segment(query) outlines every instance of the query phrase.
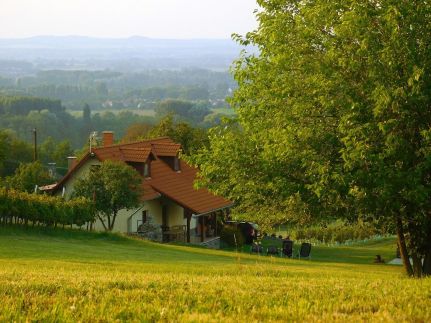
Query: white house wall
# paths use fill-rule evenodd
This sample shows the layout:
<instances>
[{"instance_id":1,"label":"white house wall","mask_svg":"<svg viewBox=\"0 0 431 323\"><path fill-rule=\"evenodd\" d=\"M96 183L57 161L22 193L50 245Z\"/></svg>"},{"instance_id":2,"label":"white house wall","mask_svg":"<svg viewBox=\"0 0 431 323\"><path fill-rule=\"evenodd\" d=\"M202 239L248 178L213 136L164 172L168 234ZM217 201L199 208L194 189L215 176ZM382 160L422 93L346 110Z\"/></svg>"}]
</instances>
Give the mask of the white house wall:
<instances>
[{"instance_id":1,"label":"white house wall","mask_svg":"<svg viewBox=\"0 0 431 323\"><path fill-rule=\"evenodd\" d=\"M78 179L83 177L87 175L88 174L90 170L92 165L99 165L101 164L99 160L95 158L92 158L85 163L77 170L75 172L66 182L64 186L65 190L65 197L66 199L70 199L73 192L73 188ZM60 189L57 194L57 195L61 195L62 193L62 189Z\"/></svg>"},{"instance_id":2,"label":"white house wall","mask_svg":"<svg viewBox=\"0 0 431 323\"><path fill-rule=\"evenodd\" d=\"M142 220L142 211L147 210L147 218L151 218L153 223L160 226L162 225L162 206L160 198L148 201L145 201L141 207L129 210L124 209L119 211L112 231L125 233L130 232L137 232L138 220ZM102 163L95 158L91 158L78 169L65 183L65 198L70 199L72 195L74 186L78 179L87 175L93 165L99 165ZM164 202L167 203L168 226L186 225L187 221L184 217L184 208L172 201L169 200ZM104 228L101 222L97 219L93 227L96 231L103 231ZM196 219L192 218L190 225L192 231L196 226ZM62 192L61 188L56 194L61 196Z\"/></svg>"}]
</instances>

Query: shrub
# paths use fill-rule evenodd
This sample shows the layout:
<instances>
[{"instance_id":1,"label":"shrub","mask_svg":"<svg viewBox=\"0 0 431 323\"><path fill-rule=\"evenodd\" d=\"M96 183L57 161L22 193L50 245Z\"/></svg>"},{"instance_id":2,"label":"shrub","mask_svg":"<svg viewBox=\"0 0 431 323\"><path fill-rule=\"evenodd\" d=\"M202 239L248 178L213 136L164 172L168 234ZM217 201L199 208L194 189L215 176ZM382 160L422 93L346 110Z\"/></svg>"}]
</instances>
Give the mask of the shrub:
<instances>
[{"instance_id":1,"label":"shrub","mask_svg":"<svg viewBox=\"0 0 431 323\"><path fill-rule=\"evenodd\" d=\"M379 233L379 232L372 223L359 222L355 223L348 223L341 221L336 221L326 225L319 226L303 227L290 230L291 236L296 240L311 240L328 243L343 243L347 241L362 240L373 237Z\"/></svg>"},{"instance_id":2,"label":"shrub","mask_svg":"<svg viewBox=\"0 0 431 323\"><path fill-rule=\"evenodd\" d=\"M0 188L0 221L4 223L11 223L14 219L16 223L26 223L30 222L34 224L53 225L76 225L81 226L87 222L93 222L95 219L95 213L93 204L88 200L84 198L78 198L67 201L63 200L62 198L44 195L40 195Z\"/></svg>"},{"instance_id":3,"label":"shrub","mask_svg":"<svg viewBox=\"0 0 431 323\"><path fill-rule=\"evenodd\" d=\"M222 230L220 234L220 239L223 244L229 247L240 247L244 245L245 239L243 234L239 228L235 226L225 225Z\"/></svg>"}]
</instances>

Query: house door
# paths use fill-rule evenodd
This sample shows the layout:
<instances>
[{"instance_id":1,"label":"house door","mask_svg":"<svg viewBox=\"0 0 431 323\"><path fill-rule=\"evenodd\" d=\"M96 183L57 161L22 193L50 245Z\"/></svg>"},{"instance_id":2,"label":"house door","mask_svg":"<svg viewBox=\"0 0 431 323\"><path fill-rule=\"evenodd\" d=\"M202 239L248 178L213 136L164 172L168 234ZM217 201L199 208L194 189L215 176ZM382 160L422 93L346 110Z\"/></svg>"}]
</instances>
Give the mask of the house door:
<instances>
[{"instance_id":1,"label":"house door","mask_svg":"<svg viewBox=\"0 0 431 323\"><path fill-rule=\"evenodd\" d=\"M161 229L162 227L162 232L163 242L168 242L168 236L163 233L169 230L168 221L167 205L163 204L165 205L162 205L162 224Z\"/></svg>"}]
</instances>

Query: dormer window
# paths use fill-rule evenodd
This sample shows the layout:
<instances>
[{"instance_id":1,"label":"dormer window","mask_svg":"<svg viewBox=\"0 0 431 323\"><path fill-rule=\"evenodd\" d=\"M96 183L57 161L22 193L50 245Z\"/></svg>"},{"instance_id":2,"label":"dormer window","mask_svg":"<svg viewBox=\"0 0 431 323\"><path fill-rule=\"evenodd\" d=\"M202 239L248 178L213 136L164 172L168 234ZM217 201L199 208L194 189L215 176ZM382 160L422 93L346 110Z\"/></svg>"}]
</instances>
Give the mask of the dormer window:
<instances>
[{"instance_id":1,"label":"dormer window","mask_svg":"<svg viewBox=\"0 0 431 323\"><path fill-rule=\"evenodd\" d=\"M179 158L176 156L174 159L174 171L179 172L180 170L180 165Z\"/></svg>"},{"instance_id":2,"label":"dormer window","mask_svg":"<svg viewBox=\"0 0 431 323\"><path fill-rule=\"evenodd\" d=\"M151 169L150 164L150 162L148 162L144 164L144 171L143 173L145 174L143 174L145 178L149 177L151 176L150 167Z\"/></svg>"}]
</instances>

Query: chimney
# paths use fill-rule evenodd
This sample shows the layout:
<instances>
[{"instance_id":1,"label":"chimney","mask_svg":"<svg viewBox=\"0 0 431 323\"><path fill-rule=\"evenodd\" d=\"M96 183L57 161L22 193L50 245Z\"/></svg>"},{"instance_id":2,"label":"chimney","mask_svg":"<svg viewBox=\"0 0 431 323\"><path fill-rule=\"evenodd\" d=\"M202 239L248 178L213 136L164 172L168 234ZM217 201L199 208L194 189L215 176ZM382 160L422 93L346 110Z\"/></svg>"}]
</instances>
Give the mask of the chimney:
<instances>
[{"instance_id":1,"label":"chimney","mask_svg":"<svg viewBox=\"0 0 431 323\"><path fill-rule=\"evenodd\" d=\"M110 146L114 144L114 133L111 131L104 131L102 132L103 136L103 147Z\"/></svg>"},{"instance_id":2,"label":"chimney","mask_svg":"<svg viewBox=\"0 0 431 323\"><path fill-rule=\"evenodd\" d=\"M48 171L51 177L55 179L57 178L56 167L56 163L54 162L50 162L52 163L48 163Z\"/></svg>"},{"instance_id":3,"label":"chimney","mask_svg":"<svg viewBox=\"0 0 431 323\"><path fill-rule=\"evenodd\" d=\"M75 165L77 161L77 157L75 156L69 156L68 158L67 156L68 164L68 171L70 171Z\"/></svg>"}]
</instances>

